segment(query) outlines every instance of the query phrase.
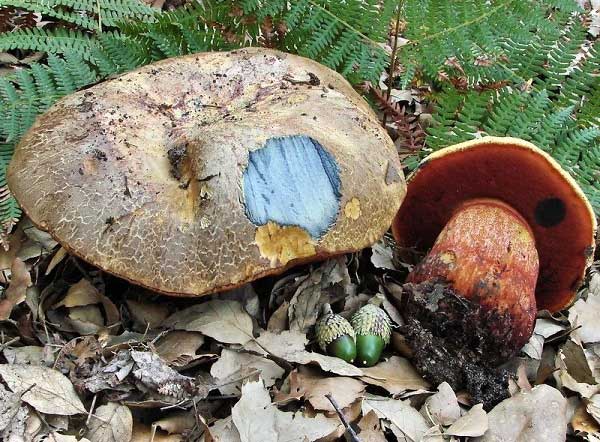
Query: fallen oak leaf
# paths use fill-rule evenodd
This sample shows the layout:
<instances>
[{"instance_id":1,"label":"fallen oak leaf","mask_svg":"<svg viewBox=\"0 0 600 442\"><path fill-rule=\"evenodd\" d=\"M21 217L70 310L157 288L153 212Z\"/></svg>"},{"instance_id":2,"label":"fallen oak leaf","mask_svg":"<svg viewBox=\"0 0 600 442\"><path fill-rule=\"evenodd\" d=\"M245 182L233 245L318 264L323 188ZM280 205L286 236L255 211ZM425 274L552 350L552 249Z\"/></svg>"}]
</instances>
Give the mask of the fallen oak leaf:
<instances>
[{"instance_id":1,"label":"fallen oak leaf","mask_svg":"<svg viewBox=\"0 0 600 442\"><path fill-rule=\"evenodd\" d=\"M340 425L337 417L333 419L321 415L311 418L303 416L301 412L286 412L278 410L271 402L269 394L262 381L259 377L259 380L246 383L242 388L242 396L232 409L232 419L239 433L242 442L267 442L306 441L311 442L324 437L336 431Z\"/></svg>"},{"instance_id":2,"label":"fallen oak leaf","mask_svg":"<svg viewBox=\"0 0 600 442\"><path fill-rule=\"evenodd\" d=\"M85 407L77 395L71 381L58 371L42 366L16 365L0 365L0 375L11 391L16 392L26 391L21 399L40 412L48 414L67 415L86 413Z\"/></svg>"},{"instance_id":3,"label":"fallen oak leaf","mask_svg":"<svg viewBox=\"0 0 600 442\"><path fill-rule=\"evenodd\" d=\"M488 418L487 414L483 409L483 404L476 404L463 416L457 420L447 429L445 434L454 436L471 437L483 436L488 429Z\"/></svg>"},{"instance_id":4,"label":"fallen oak leaf","mask_svg":"<svg viewBox=\"0 0 600 442\"><path fill-rule=\"evenodd\" d=\"M275 396L274 401L279 404L302 398L308 401L314 409L334 413L336 411L332 403L325 396L330 393L341 409L345 409L364 396L365 385L358 380L350 377L326 377L316 371L306 367L299 367L299 369L291 373L289 379L289 393L285 393L281 392Z\"/></svg>"},{"instance_id":5,"label":"fallen oak leaf","mask_svg":"<svg viewBox=\"0 0 600 442\"><path fill-rule=\"evenodd\" d=\"M257 355L229 350L224 348L218 361L213 364L209 373L223 385L218 389L223 395L240 394L242 383L241 379L250 374L258 372L265 383L265 386L271 387L286 371L269 359ZM236 378L235 382L224 384L225 380Z\"/></svg>"},{"instance_id":6,"label":"fallen oak leaf","mask_svg":"<svg viewBox=\"0 0 600 442\"><path fill-rule=\"evenodd\" d=\"M455 393L447 382L443 382L438 387L438 392L427 398L420 411L423 416L430 419L433 424L448 426L454 423L461 415L461 410Z\"/></svg>"},{"instance_id":7,"label":"fallen oak leaf","mask_svg":"<svg viewBox=\"0 0 600 442\"><path fill-rule=\"evenodd\" d=\"M0 299L0 320L7 320L15 306L25 301L27 288L32 285L31 277L24 262L17 257L13 261L11 268L11 279L8 287L4 293L4 299Z\"/></svg>"},{"instance_id":8,"label":"fallen oak leaf","mask_svg":"<svg viewBox=\"0 0 600 442\"><path fill-rule=\"evenodd\" d=\"M407 359L397 356L391 356L388 360L383 361L372 367L363 368L364 377L359 378L364 382L384 388L393 395L401 394L408 390L417 390L428 389L430 386L418 373L411 363Z\"/></svg>"},{"instance_id":9,"label":"fallen oak leaf","mask_svg":"<svg viewBox=\"0 0 600 442\"><path fill-rule=\"evenodd\" d=\"M187 365L191 362L204 356L195 353L204 343L204 336L198 332L176 331L171 331L159 339L155 346L158 355L171 366L179 367L183 367Z\"/></svg>"},{"instance_id":10,"label":"fallen oak leaf","mask_svg":"<svg viewBox=\"0 0 600 442\"><path fill-rule=\"evenodd\" d=\"M382 427L381 427L379 418L374 410L371 410L362 417L358 424L358 426L360 429L359 437L362 442L386 442L386 440Z\"/></svg>"},{"instance_id":11,"label":"fallen oak leaf","mask_svg":"<svg viewBox=\"0 0 600 442\"><path fill-rule=\"evenodd\" d=\"M88 427L89 429L86 435L90 442L117 442L130 441L132 436L133 421L131 412L128 407L114 402L109 402L108 404L98 407L95 411L90 420Z\"/></svg>"},{"instance_id":12,"label":"fallen oak leaf","mask_svg":"<svg viewBox=\"0 0 600 442\"><path fill-rule=\"evenodd\" d=\"M253 326L252 319L249 314L244 311L240 303L236 301L226 300L212 300L207 302L195 305L180 311L176 312L164 321L163 326L169 328L179 330L194 331L199 332L216 340L223 343L234 344L245 344L253 339Z\"/></svg>"},{"instance_id":13,"label":"fallen oak leaf","mask_svg":"<svg viewBox=\"0 0 600 442\"><path fill-rule=\"evenodd\" d=\"M380 397L373 397L363 400L363 415L373 410L379 417L387 420L392 424L390 428L399 441L408 438L414 442L419 442L425 433L430 427L427 423L422 415L406 401Z\"/></svg>"}]
</instances>

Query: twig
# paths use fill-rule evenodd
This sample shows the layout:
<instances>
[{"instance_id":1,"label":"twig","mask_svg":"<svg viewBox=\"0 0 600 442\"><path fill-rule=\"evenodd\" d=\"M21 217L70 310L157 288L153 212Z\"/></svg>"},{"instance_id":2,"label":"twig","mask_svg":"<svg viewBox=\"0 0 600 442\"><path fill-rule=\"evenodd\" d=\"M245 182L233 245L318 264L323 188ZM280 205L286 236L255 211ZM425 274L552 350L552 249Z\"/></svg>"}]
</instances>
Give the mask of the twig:
<instances>
[{"instance_id":1,"label":"twig","mask_svg":"<svg viewBox=\"0 0 600 442\"><path fill-rule=\"evenodd\" d=\"M354 430L350 425L346 418L342 412L336 400L332 397L331 393L327 393L325 396L330 402L334 408L351 439L354 442L362 442Z\"/></svg>"},{"instance_id":2,"label":"twig","mask_svg":"<svg viewBox=\"0 0 600 442\"><path fill-rule=\"evenodd\" d=\"M1 351L18 341L20 340L20 337L15 337L5 343L0 344L0 351Z\"/></svg>"},{"instance_id":3,"label":"twig","mask_svg":"<svg viewBox=\"0 0 600 442\"><path fill-rule=\"evenodd\" d=\"M91 404L87 419L85 425L88 426L92 416L95 406L97 398L97 394L95 394L93 398L92 404Z\"/></svg>"}]
</instances>

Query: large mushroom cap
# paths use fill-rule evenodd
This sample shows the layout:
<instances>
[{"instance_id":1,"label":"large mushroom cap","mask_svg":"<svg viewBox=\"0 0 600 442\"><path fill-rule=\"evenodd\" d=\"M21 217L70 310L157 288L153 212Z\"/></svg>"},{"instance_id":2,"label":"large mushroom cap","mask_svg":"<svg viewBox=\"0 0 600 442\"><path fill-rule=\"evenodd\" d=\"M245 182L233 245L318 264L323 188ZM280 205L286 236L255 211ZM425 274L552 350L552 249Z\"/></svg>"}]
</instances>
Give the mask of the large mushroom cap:
<instances>
[{"instance_id":1,"label":"large mushroom cap","mask_svg":"<svg viewBox=\"0 0 600 442\"><path fill-rule=\"evenodd\" d=\"M268 274L279 272L292 264L364 248L378 239L388 229L405 192L405 183L395 147L366 103L338 73L307 59L271 50L246 49L225 53L205 53L164 60L63 98L41 117L19 143L8 172L9 187L34 223L52 234L69 251L111 273L160 292L183 295L199 295L230 288Z\"/></svg>"},{"instance_id":2,"label":"large mushroom cap","mask_svg":"<svg viewBox=\"0 0 600 442\"><path fill-rule=\"evenodd\" d=\"M529 142L514 138L485 137L446 148L429 155L409 178L407 195L394 221L393 228L394 237L401 246L412 247L425 251L430 248L456 208L463 202L470 199L483 197L500 199L514 208L525 218L534 233L539 259L540 268L536 291L537 308L558 311L571 303L593 257L596 220L590 204L577 184L550 156Z\"/></svg>"}]
</instances>

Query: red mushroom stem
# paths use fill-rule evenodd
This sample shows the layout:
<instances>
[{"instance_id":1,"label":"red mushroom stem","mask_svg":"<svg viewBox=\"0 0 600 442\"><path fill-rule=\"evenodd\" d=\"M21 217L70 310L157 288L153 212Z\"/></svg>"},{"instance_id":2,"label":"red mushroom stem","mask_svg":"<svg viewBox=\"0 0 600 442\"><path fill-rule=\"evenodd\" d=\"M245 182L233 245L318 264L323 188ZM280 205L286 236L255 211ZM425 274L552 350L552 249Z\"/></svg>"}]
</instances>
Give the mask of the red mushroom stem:
<instances>
[{"instance_id":1,"label":"red mushroom stem","mask_svg":"<svg viewBox=\"0 0 600 442\"><path fill-rule=\"evenodd\" d=\"M526 220L512 207L497 199L479 198L467 201L457 208L437 238L429 253L408 276L407 282L418 283L441 280L447 282L456 294L463 297L480 306L481 310L498 313L504 320L490 321L487 325L492 335L505 337L498 347L499 354L510 356L518 352L530 337L534 326L536 311L535 291L539 268L539 263L534 236Z\"/></svg>"}]
</instances>

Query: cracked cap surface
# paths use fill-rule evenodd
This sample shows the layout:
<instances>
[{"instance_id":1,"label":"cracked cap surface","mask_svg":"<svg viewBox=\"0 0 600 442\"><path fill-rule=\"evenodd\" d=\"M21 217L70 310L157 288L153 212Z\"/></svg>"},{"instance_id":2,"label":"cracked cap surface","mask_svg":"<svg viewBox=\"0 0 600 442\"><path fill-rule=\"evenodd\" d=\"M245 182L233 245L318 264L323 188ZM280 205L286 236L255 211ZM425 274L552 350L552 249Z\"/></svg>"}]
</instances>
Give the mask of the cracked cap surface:
<instances>
[{"instance_id":1,"label":"cracked cap surface","mask_svg":"<svg viewBox=\"0 0 600 442\"><path fill-rule=\"evenodd\" d=\"M109 272L156 291L177 295L196 296L231 288L302 262L360 249L374 243L388 228L405 193L404 176L393 144L366 103L339 74L311 60L271 50L250 48L226 53L204 53L163 60L63 98L39 118L19 143L8 171L9 187L32 221L57 239L68 251ZM244 177L251 153L284 139L303 141L292 156L284 143L266 157L252 174L259 181L277 156L279 176L288 177L285 192L280 193L281 182L265 180L253 183L258 204L249 204ZM334 184L319 208L329 218L315 219L307 214L320 186L307 186L313 178L297 159L307 152L313 164L323 164L317 179ZM297 202L298 222L289 219L289 212L269 204L291 204ZM289 198L292 180L298 180L297 192L312 192L307 198ZM261 226L251 221L247 206L260 211ZM278 223L262 214L284 213ZM270 198L269 191L281 196Z\"/></svg>"}]
</instances>

